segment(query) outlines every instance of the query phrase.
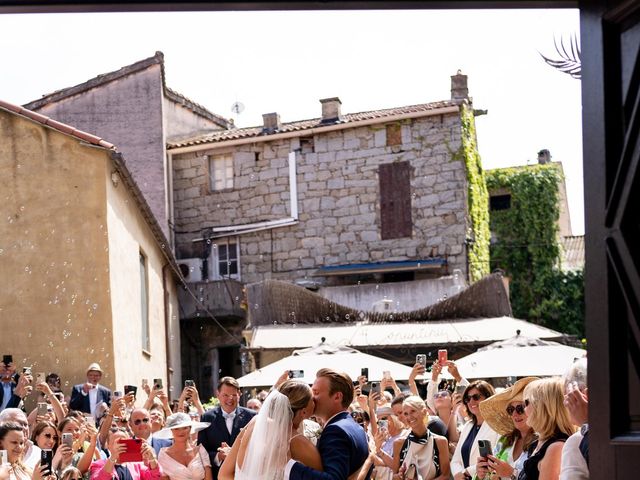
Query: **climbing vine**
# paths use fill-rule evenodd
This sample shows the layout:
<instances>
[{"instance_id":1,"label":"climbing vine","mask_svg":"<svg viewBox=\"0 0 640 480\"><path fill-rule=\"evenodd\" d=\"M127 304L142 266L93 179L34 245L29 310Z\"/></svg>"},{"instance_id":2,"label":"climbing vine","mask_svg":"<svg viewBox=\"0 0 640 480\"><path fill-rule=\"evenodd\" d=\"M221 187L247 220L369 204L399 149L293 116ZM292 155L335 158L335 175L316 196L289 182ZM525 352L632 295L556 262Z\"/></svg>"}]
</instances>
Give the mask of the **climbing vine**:
<instances>
[{"instance_id":1,"label":"climbing vine","mask_svg":"<svg viewBox=\"0 0 640 480\"><path fill-rule=\"evenodd\" d=\"M491 255L491 269L503 269L511 279L510 290L514 316L530 320L570 334L584 335L584 301L582 272L561 272L560 267L560 249L558 233L559 205L559 186L562 179L561 171L556 164L538 165L494 170L486 173L487 189L497 195L505 194L502 198L502 209L491 211L490 225L492 234Z\"/></svg>"},{"instance_id":2,"label":"climbing vine","mask_svg":"<svg viewBox=\"0 0 640 480\"><path fill-rule=\"evenodd\" d=\"M475 282L490 272L489 257L489 244L490 238L488 200L488 192L480 156L478 152L475 127L475 120L473 110L470 106L463 104L461 108L462 139L461 152L466 167L468 186L468 206L470 225L467 237L468 249L469 277L471 281Z\"/></svg>"}]
</instances>

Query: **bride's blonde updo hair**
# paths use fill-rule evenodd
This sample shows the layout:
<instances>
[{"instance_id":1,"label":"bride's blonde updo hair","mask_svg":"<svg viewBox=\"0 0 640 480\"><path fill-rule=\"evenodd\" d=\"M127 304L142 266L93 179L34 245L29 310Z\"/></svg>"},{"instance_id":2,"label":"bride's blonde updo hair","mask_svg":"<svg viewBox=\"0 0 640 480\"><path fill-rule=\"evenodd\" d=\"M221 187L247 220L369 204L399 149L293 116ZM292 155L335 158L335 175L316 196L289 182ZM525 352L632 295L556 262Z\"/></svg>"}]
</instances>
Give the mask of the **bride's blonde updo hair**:
<instances>
[{"instance_id":1,"label":"bride's blonde updo hair","mask_svg":"<svg viewBox=\"0 0 640 480\"><path fill-rule=\"evenodd\" d=\"M304 382L297 380L287 380L278 387L277 390L284 395L288 397L293 414L295 415L297 411L307 406L312 397L312 392L310 387Z\"/></svg>"}]
</instances>

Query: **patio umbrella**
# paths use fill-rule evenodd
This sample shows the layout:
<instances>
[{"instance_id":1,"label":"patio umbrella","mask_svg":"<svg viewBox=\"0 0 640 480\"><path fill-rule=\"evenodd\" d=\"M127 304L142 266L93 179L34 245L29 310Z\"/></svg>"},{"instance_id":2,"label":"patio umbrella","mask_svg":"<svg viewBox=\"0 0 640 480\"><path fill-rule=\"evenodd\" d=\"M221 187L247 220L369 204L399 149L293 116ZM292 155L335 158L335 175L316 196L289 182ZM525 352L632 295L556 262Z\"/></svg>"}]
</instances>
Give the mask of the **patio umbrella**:
<instances>
[{"instance_id":1,"label":"patio umbrella","mask_svg":"<svg viewBox=\"0 0 640 480\"><path fill-rule=\"evenodd\" d=\"M560 344L560 343L522 336L518 333L515 337L505 340L493 343L479 349L474 353L456 361L459 371L463 377L472 379L481 378L488 378L536 376L552 376L564 374L576 358L580 358L586 354L585 350Z\"/></svg>"},{"instance_id":2,"label":"patio umbrella","mask_svg":"<svg viewBox=\"0 0 640 480\"><path fill-rule=\"evenodd\" d=\"M317 371L322 368L330 368L347 373L353 380L357 379L361 372L361 368L365 367L369 369L368 381L380 381L384 371L390 371L392 377L396 380L407 380L412 369L402 364L364 353L348 347L336 347L322 343L314 347L295 351L292 355L265 366L237 379L241 387L272 386L285 370L303 370L304 376L300 379L311 385L315 380Z\"/></svg>"}]
</instances>

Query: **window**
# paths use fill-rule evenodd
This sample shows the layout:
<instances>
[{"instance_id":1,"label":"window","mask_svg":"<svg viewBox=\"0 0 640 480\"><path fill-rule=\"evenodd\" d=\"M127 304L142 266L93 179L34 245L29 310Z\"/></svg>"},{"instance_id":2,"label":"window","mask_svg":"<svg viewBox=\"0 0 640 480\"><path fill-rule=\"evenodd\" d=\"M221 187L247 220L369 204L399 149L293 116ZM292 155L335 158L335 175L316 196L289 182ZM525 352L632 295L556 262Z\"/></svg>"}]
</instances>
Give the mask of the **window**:
<instances>
[{"instance_id":1,"label":"window","mask_svg":"<svg viewBox=\"0 0 640 480\"><path fill-rule=\"evenodd\" d=\"M408 237L412 237L411 187L410 183L411 175L411 164L407 161L383 164L379 166L381 239L390 239Z\"/></svg>"},{"instance_id":2,"label":"window","mask_svg":"<svg viewBox=\"0 0 640 480\"><path fill-rule=\"evenodd\" d=\"M233 188L233 178L234 174L233 169L233 158L232 154L222 155L212 156L210 159L210 187L212 191L216 191Z\"/></svg>"},{"instance_id":3,"label":"window","mask_svg":"<svg viewBox=\"0 0 640 480\"><path fill-rule=\"evenodd\" d=\"M401 126L398 122L393 124L386 124L386 146L402 145Z\"/></svg>"},{"instance_id":4,"label":"window","mask_svg":"<svg viewBox=\"0 0 640 480\"><path fill-rule=\"evenodd\" d=\"M511 206L511 194L504 194L502 195L495 195L490 197L490 211L508 210Z\"/></svg>"},{"instance_id":5,"label":"window","mask_svg":"<svg viewBox=\"0 0 640 480\"><path fill-rule=\"evenodd\" d=\"M212 245L211 254L212 279L219 280L226 278L240 279L239 252L239 244L237 239L223 239Z\"/></svg>"},{"instance_id":6,"label":"window","mask_svg":"<svg viewBox=\"0 0 640 480\"><path fill-rule=\"evenodd\" d=\"M147 275L147 259L141 251L139 255L140 269L140 281L141 303L141 331L142 349L146 351L150 351L149 324L148 288Z\"/></svg>"}]
</instances>

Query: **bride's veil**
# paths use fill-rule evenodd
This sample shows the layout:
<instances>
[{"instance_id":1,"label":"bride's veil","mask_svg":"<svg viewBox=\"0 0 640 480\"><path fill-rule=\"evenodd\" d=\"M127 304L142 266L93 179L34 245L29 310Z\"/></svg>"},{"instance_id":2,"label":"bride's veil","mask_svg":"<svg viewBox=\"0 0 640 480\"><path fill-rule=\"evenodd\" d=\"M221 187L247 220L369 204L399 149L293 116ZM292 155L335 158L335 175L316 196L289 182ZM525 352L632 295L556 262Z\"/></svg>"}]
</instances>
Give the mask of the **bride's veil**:
<instances>
[{"instance_id":1,"label":"bride's veil","mask_svg":"<svg viewBox=\"0 0 640 480\"><path fill-rule=\"evenodd\" d=\"M268 396L256 417L250 440L244 458L241 477L249 479L264 479L281 478L288 460L289 444L291 434L293 414L288 397L274 389Z\"/></svg>"}]
</instances>

